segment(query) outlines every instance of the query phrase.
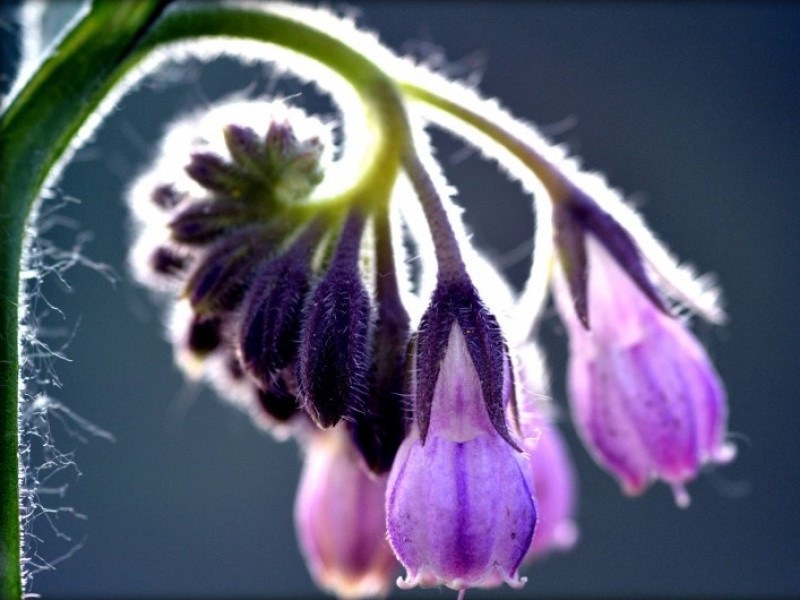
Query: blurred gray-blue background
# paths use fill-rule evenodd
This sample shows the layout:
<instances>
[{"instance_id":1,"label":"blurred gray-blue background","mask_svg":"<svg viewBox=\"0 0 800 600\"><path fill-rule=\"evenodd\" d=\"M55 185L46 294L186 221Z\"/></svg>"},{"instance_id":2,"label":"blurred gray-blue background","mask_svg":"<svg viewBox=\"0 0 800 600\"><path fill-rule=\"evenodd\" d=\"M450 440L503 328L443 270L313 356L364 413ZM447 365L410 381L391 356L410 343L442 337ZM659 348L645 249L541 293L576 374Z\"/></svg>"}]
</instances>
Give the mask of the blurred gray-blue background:
<instances>
[{"instance_id":1,"label":"blurred gray-blue background","mask_svg":"<svg viewBox=\"0 0 800 600\"><path fill-rule=\"evenodd\" d=\"M605 172L612 184L635 198L650 225L681 258L718 275L731 319L724 328L698 330L726 383L731 406L730 429L740 450L735 464L705 475L689 488L694 502L689 510L677 510L666 486L657 486L636 501L622 496L613 480L595 467L570 430L567 434L581 478L580 543L570 554L553 556L528 569L529 583L522 592L503 591L507 597L787 597L800 595L800 482L800 397L798 390L800 271L800 4L789 2L560 2L372 2L355 5L361 22L395 50L431 57L433 45L444 47L448 61L464 74L484 71L480 89L582 156L587 168ZM64 495L42 495L44 506L73 508L36 521L38 564L54 563L34 578L32 590L45 598L310 597L316 594L293 538L292 503L300 464L298 448L258 433L245 418L203 390L188 386L174 367L157 308L126 273L129 220L121 196L126 183L147 164L168 120L237 90L261 95L277 84L273 70L264 66L241 67L228 59L207 66L191 61L129 94L71 164L57 188L64 204L46 234L51 242L67 249L89 232L83 255L113 267L119 276L113 285L91 268L76 266L63 275L69 289L53 274L44 281L44 295L65 317L41 303L48 343L70 358L53 364L63 387L47 391L76 413L113 434L115 442L86 435L67 419L51 421L58 449L73 453L77 468L59 472L49 483L53 488L70 484ZM518 284L528 265L514 253L532 229L529 200L492 166L441 135L438 155L459 192L477 242L507 267L507 274ZM564 334L553 317L544 329L554 371L554 396L563 405ZM3 91L19 50L11 4L1 9ZM278 79L276 90L303 105L313 94L290 79ZM393 597L451 597L451 591L394 592ZM496 597L496 593L475 591L467 597Z\"/></svg>"}]
</instances>

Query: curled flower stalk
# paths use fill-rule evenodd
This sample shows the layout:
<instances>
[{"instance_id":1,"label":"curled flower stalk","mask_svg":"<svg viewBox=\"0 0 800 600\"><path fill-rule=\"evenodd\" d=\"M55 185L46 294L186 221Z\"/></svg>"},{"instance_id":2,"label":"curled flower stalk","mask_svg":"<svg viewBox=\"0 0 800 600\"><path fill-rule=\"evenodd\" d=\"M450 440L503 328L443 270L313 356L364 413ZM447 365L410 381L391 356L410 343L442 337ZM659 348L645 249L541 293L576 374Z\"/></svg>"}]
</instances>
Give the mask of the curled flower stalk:
<instances>
[{"instance_id":1,"label":"curled flower stalk","mask_svg":"<svg viewBox=\"0 0 800 600\"><path fill-rule=\"evenodd\" d=\"M597 462L619 479L626 493L637 494L658 478L672 486L679 504L687 504L684 487L705 465L732 459L725 432L727 411L722 385L706 353L672 309L671 298L685 303L713 321L721 314L704 289L686 279L633 213L531 129L467 88L400 59L349 23L327 12L280 4L138 3L127 28L115 20L134 5L97 2L44 66L12 100L3 113L2 188L14 210L2 213L10 269L0 269L4 295L16 299L25 219L48 177L52 179L96 114L136 80L135 67L157 68L157 50L194 43L261 41L259 58L276 61L331 93L341 110L336 120L322 120L273 97L231 101L210 106L170 126L151 166L129 188L127 200L135 224L130 259L132 275L162 301L176 363L187 378L202 381L280 440L295 439L305 452L295 512L298 540L314 580L327 591L346 598L385 595L400 565L407 570L400 587L444 585L455 590L525 584L519 568L550 551L570 549L576 541L577 477L553 421L546 373L533 338L543 303L551 292L570 335L570 408L580 436ZM535 194L539 220L531 276L518 296L469 240L423 130L431 121L484 148ZM3 341L2 382L12 400L4 406L4 426L16 432L18 314L4 305L2 327L15 339ZM119 27L126 41L98 50L89 43L105 25ZM3 475L14 490L15 440L4 431ZM3 538L3 571L19 564L19 534ZM408 276L405 235L418 247L420 274ZM18 525L17 499L3 496L3 525ZM40 99L49 84L58 92L66 117ZM20 574L4 576L4 595L21 596ZM63 85L65 74L78 65L75 85Z\"/></svg>"}]
</instances>

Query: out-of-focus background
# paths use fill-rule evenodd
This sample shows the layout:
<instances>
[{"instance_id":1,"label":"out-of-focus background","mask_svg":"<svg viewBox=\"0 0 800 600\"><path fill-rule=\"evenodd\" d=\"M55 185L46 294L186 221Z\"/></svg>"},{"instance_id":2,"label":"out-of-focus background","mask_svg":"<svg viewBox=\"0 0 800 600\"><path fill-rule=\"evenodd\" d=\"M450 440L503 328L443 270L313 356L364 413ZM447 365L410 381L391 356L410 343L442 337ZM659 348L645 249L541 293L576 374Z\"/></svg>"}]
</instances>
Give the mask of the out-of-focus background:
<instances>
[{"instance_id":1,"label":"out-of-focus background","mask_svg":"<svg viewBox=\"0 0 800 600\"><path fill-rule=\"evenodd\" d=\"M797 376L800 351L800 5L790 2L595 2L372 2L354 5L360 24L376 31L389 47L435 61L441 46L454 75L482 74L481 89L579 155L588 169L600 170L639 205L650 225L680 257L719 277L731 319L725 327L698 329L725 381L730 399L730 432L740 451L735 464L706 474L690 487L693 503L687 511L676 508L667 487L658 484L638 500L623 497L614 481L593 464L565 420L563 424L580 476L580 542L570 554L551 556L526 571L530 582L522 592L502 591L507 597L654 596L685 597L786 597L800 595L800 482L800 401ZM294 538L291 508L301 460L294 443L277 443L207 391L187 384L173 365L156 306L128 275L126 263L129 217L121 196L130 179L147 165L168 120L238 90L259 96L273 89L307 107L313 92L261 64L242 68L230 59L210 64L184 63L129 94L66 170L55 200L48 201L45 240L67 251L81 240L83 257L111 266L118 276L113 284L92 268L78 264L59 277L50 273L43 282L44 299L37 304L46 341L70 360L51 360L61 385L46 391L70 410L113 435L115 442L91 435L61 410L50 419L56 446L78 465L54 473L40 501L52 511L37 517L34 591L46 598L311 597L319 594L308 577ZM529 264L518 250L533 229L529 199L487 163L441 134L438 156L456 187L476 237L518 285ZM552 314L543 330L553 369L555 400L564 406L565 335ZM19 47L12 3L2 7L2 90L6 92ZM392 592L393 597L449 597L451 591ZM47 9L67 14L70 2L51 2ZM470 591L468 597L496 597L496 592Z\"/></svg>"}]
</instances>

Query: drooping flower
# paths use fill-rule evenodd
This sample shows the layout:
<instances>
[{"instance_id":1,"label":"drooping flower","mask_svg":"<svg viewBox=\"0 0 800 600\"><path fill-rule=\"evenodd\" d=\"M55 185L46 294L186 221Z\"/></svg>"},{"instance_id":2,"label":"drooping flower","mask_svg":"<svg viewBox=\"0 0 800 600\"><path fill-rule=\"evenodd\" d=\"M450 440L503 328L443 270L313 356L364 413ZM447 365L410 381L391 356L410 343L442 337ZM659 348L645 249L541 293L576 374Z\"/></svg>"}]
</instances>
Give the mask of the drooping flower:
<instances>
[{"instance_id":1,"label":"drooping flower","mask_svg":"<svg viewBox=\"0 0 800 600\"><path fill-rule=\"evenodd\" d=\"M295 507L295 521L298 539L308 567L319 586L343 598L359 598L386 594L399 565L386 539L384 498L388 476L373 477L362 468L359 456L342 425L322 431L318 430L310 434Z\"/></svg>"},{"instance_id":2,"label":"drooping flower","mask_svg":"<svg viewBox=\"0 0 800 600\"><path fill-rule=\"evenodd\" d=\"M387 522L389 539L408 576L397 583L403 588L442 584L457 590L481 585L488 581L520 587L524 582L516 572L530 545L537 517L529 471L504 418L498 423L497 414L503 415L513 391L509 359L496 321L482 304L471 284L439 285L416 337L411 389L414 400L414 420L411 432L401 445L391 471L387 499ZM498 402L499 414L493 410L492 401Z\"/></svg>"},{"instance_id":3,"label":"drooping flower","mask_svg":"<svg viewBox=\"0 0 800 600\"><path fill-rule=\"evenodd\" d=\"M725 463L733 458L734 448L725 442L726 406L724 390L706 352L681 320L670 315L653 301L609 253L606 245L590 234L586 240L587 271L587 309L592 321L590 330L577 318L572 301L563 280L556 280L556 298L560 313L569 330L570 348L569 383L572 414L579 432L596 461L618 479L627 494L638 495L656 478L671 485L679 506L687 506L689 499L684 487L706 463Z\"/></svg>"},{"instance_id":4,"label":"drooping flower","mask_svg":"<svg viewBox=\"0 0 800 600\"><path fill-rule=\"evenodd\" d=\"M532 342L516 351L518 362L518 393L521 431L534 485L537 510L537 524L535 534L524 561L528 562L553 551L566 551L573 547L578 537L578 530L575 519L578 492L576 475L565 443L551 414L552 410L548 403L549 390L543 361L538 349Z\"/></svg>"}]
</instances>

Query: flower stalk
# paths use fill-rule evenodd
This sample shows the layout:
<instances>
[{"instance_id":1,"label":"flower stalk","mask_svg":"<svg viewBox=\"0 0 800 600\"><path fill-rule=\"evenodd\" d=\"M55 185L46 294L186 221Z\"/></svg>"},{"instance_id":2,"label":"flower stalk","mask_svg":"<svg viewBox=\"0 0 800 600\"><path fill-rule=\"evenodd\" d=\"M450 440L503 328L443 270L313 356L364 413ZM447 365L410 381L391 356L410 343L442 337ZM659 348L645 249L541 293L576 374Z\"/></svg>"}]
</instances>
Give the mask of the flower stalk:
<instances>
[{"instance_id":1,"label":"flower stalk","mask_svg":"<svg viewBox=\"0 0 800 600\"><path fill-rule=\"evenodd\" d=\"M23 590L21 563L20 488L21 467L18 461L19 429L18 400L20 392L20 372L19 322L26 310L20 276L28 221L36 200L74 150L76 138L85 122L91 117L107 90L106 83L132 48L160 14L167 2L163 0L127 1L97 0L83 19L63 39L59 46L41 66L4 111L0 122L3 150L0 154L0 247L0 404L0 593L0 597L19 598Z\"/></svg>"}]
</instances>

